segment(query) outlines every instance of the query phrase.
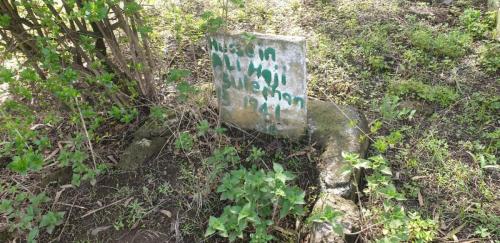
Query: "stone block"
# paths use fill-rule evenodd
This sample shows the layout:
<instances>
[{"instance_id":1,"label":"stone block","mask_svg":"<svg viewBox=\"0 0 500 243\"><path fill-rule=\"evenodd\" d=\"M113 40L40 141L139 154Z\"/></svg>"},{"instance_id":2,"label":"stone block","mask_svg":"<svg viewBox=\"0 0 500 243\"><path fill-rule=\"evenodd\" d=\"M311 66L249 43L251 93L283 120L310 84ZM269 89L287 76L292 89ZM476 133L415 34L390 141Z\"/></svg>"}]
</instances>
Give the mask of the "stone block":
<instances>
[{"instance_id":1,"label":"stone block","mask_svg":"<svg viewBox=\"0 0 500 243\"><path fill-rule=\"evenodd\" d=\"M310 100L308 109L309 113L308 115L311 137L312 141L318 143L323 149L318 167L320 174L320 181L323 191L328 191L346 198L353 199L355 195L355 189L353 179L359 182L359 172L354 175L346 175L342 173L342 167L346 164L342 156L342 152L351 152L360 154L361 158L365 156L368 146L368 140L362 136L368 131L367 121L364 116L351 106L339 106L331 102L327 102L315 100Z\"/></svg>"},{"instance_id":2,"label":"stone block","mask_svg":"<svg viewBox=\"0 0 500 243\"><path fill-rule=\"evenodd\" d=\"M245 129L252 129L269 134L278 135L283 137L296 138L304 135L307 128L307 93L306 70L306 49L305 38L297 37L256 34L227 34L219 33L208 37L209 46L219 107L222 120Z\"/></svg>"}]
</instances>

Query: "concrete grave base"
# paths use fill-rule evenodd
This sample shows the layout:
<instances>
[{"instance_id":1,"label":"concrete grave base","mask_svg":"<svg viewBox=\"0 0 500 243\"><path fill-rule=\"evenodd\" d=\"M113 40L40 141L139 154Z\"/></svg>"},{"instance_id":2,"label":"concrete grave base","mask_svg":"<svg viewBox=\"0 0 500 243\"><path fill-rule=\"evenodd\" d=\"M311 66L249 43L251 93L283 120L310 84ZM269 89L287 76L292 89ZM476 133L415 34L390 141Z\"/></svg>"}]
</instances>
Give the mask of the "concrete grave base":
<instances>
[{"instance_id":1,"label":"concrete grave base","mask_svg":"<svg viewBox=\"0 0 500 243\"><path fill-rule=\"evenodd\" d=\"M354 175L342 175L342 168L345 163L342 157L342 152L350 152L357 153L364 158L368 147L368 139L362 139L362 135L367 132L368 126L364 115L351 106L339 106L333 103L310 99L307 103L310 143L316 143L323 149L318 167L321 187L321 197L314 206L314 211L321 210L326 206L330 206L335 210L344 213L339 222L344 226L344 236L337 235L328 223L317 224L313 225L308 242L354 242L357 236L350 233L359 231L359 210L354 202L356 190L355 185L359 184L360 176L359 172ZM163 124L147 123L135 132L132 144L126 149L121 158L117 168L124 170L135 170L144 162L159 152L169 134L168 128L169 124L175 123L176 119L172 116ZM216 104L216 99L211 95L211 85L203 88L198 96L205 99L206 104Z\"/></svg>"},{"instance_id":2,"label":"concrete grave base","mask_svg":"<svg viewBox=\"0 0 500 243\"><path fill-rule=\"evenodd\" d=\"M364 157L368 147L368 143L367 139L362 139L363 133L367 133L368 128L366 120L362 114L352 107L348 106L339 106L331 102L327 102L315 100L309 100L308 117L310 130L311 142L315 142L322 147L321 162L317 165L320 172L320 178L321 186L325 191L329 191L348 199L354 199L355 190L351 175L342 175L342 169L344 162L342 156L342 152L348 152L357 153ZM359 174L358 172L355 179L359 182Z\"/></svg>"},{"instance_id":3,"label":"concrete grave base","mask_svg":"<svg viewBox=\"0 0 500 243\"><path fill-rule=\"evenodd\" d=\"M344 236L340 235L334 232L332 225L329 223L317 223L313 225L312 231L307 242L314 243L347 242L355 242L357 235L352 233L358 232L360 230L359 217L359 209L353 201L344 198L332 193L326 193L317 201L313 209L313 212L322 212L326 207L330 207L334 210L342 213L338 222L342 225Z\"/></svg>"},{"instance_id":4,"label":"concrete grave base","mask_svg":"<svg viewBox=\"0 0 500 243\"><path fill-rule=\"evenodd\" d=\"M328 223L322 223L313 225L309 240L310 243L335 242L355 242L357 236L351 233L359 231L359 209L354 203L356 190L355 185L359 184L360 176L359 171L353 175L342 175L342 168L345 164L344 159L342 157L342 152L347 152L358 153L361 157L365 157L368 146L368 140L363 138L364 133L368 132L368 125L364 115L359 112L351 106L339 106L331 102L327 102L315 100L308 100L308 119L310 130L311 142L316 142L321 146L323 151L318 166L318 170L320 171L321 197L315 204L313 211L321 210L326 206L330 206L335 210L344 213L339 222L344 226L344 236L338 235Z\"/></svg>"}]
</instances>

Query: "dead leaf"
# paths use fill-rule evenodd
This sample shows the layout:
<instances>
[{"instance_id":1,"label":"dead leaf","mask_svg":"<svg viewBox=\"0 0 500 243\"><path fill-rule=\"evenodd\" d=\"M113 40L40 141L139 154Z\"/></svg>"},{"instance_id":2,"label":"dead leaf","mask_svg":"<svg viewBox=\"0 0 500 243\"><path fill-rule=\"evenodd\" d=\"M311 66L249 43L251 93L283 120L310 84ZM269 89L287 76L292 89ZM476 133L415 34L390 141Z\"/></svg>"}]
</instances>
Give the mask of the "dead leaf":
<instances>
[{"instance_id":1,"label":"dead leaf","mask_svg":"<svg viewBox=\"0 0 500 243\"><path fill-rule=\"evenodd\" d=\"M466 225L468 223L463 223L463 224L454 229L450 231L449 232L445 237L445 239L449 239L458 240L458 237L457 239L456 234L460 232Z\"/></svg>"},{"instance_id":2,"label":"dead leaf","mask_svg":"<svg viewBox=\"0 0 500 243\"><path fill-rule=\"evenodd\" d=\"M160 214L161 213L168 217L169 218L171 218L172 214L170 211L166 210L160 210Z\"/></svg>"},{"instance_id":3,"label":"dead leaf","mask_svg":"<svg viewBox=\"0 0 500 243\"><path fill-rule=\"evenodd\" d=\"M107 156L107 158L115 164L118 164L118 161L111 155Z\"/></svg>"},{"instance_id":4,"label":"dead leaf","mask_svg":"<svg viewBox=\"0 0 500 243\"><path fill-rule=\"evenodd\" d=\"M52 125L48 124L37 124L33 125L31 128L30 126L30 130L36 130L40 128L45 126L52 127Z\"/></svg>"},{"instance_id":5,"label":"dead leaf","mask_svg":"<svg viewBox=\"0 0 500 243\"><path fill-rule=\"evenodd\" d=\"M60 150L61 149L57 148L49 154L44 160L45 161L47 161L53 158Z\"/></svg>"},{"instance_id":6,"label":"dead leaf","mask_svg":"<svg viewBox=\"0 0 500 243\"><path fill-rule=\"evenodd\" d=\"M427 178L430 176L415 176L411 178L411 180L415 180Z\"/></svg>"},{"instance_id":7,"label":"dead leaf","mask_svg":"<svg viewBox=\"0 0 500 243\"><path fill-rule=\"evenodd\" d=\"M423 197L420 191L418 191L417 197L418 195L418 200L420 207L423 207L424 206L424 202Z\"/></svg>"},{"instance_id":8,"label":"dead leaf","mask_svg":"<svg viewBox=\"0 0 500 243\"><path fill-rule=\"evenodd\" d=\"M125 201L124 206L127 207L133 198L134 197L131 197L129 198Z\"/></svg>"},{"instance_id":9,"label":"dead leaf","mask_svg":"<svg viewBox=\"0 0 500 243\"><path fill-rule=\"evenodd\" d=\"M57 203L58 203L60 197L66 188L63 188L57 192L53 203L52 206L53 209L55 207L53 206Z\"/></svg>"},{"instance_id":10,"label":"dead leaf","mask_svg":"<svg viewBox=\"0 0 500 243\"><path fill-rule=\"evenodd\" d=\"M101 232L109 229L110 228L112 227L110 226L102 226L91 230L91 235L96 236Z\"/></svg>"}]
</instances>

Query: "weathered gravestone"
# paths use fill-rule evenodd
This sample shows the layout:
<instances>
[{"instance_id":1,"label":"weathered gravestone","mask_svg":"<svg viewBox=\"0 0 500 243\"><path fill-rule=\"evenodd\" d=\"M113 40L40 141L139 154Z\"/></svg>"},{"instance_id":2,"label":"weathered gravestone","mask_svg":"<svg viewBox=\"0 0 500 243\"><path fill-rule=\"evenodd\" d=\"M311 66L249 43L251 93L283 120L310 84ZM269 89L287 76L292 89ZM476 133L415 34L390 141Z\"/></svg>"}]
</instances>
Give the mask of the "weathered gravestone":
<instances>
[{"instance_id":1,"label":"weathered gravestone","mask_svg":"<svg viewBox=\"0 0 500 243\"><path fill-rule=\"evenodd\" d=\"M305 133L307 126L307 111L306 56L305 37L295 37L258 34L251 34L250 39L247 35L237 34L214 34L208 38L216 89L223 122L231 123L243 128L257 130L265 133L287 137L299 137Z\"/></svg>"}]
</instances>

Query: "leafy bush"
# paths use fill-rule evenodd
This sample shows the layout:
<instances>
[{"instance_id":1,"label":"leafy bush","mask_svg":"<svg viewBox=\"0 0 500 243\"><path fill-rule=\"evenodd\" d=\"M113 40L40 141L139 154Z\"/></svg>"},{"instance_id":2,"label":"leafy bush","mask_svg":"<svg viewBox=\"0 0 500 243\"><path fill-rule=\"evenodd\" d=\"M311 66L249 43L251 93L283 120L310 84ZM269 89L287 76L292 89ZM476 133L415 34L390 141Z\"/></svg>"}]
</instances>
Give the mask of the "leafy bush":
<instances>
[{"instance_id":1,"label":"leafy bush","mask_svg":"<svg viewBox=\"0 0 500 243\"><path fill-rule=\"evenodd\" d=\"M398 201L405 200L405 196L397 190L392 181L392 173L390 169L388 161L380 155L371 157L366 160L360 158L358 154L350 153L343 153L342 155L347 163L344 168L345 173L352 173L354 169L359 169L363 168L369 170L369 174L366 178L368 187L364 190L370 198L370 200L379 200L383 203L381 208L375 207L366 213L370 215L375 224L381 224L383 228L382 231L383 235L375 241L387 243L391 242L430 242L434 240L437 234L437 222L432 219L424 219L416 212L406 213L403 207L398 205Z\"/></svg>"},{"instance_id":2,"label":"leafy bush","mask_svg":"<svg viewBox=\"0 0 500 243\"><path fill-rule=\"evenodd\" d=\"M330 206L328 205L323 209L319 211L312 212L310 216L308 217L307 222L308 224L315 223L328 223L331 225L334 232L340 235L344 234L343 229L344 231L343 225L339 222L339 218L344 214L341 212L337 211Z\"/></svg>"},{"instance_id":3,"label":"leafy bush","mask_svg":"<svg viewBox=\"0 0 500 243\"><path fill-rule=\"evenodd\" d=\"M441 57L445 57L456 58L465 55L468 49L472 42L472 39L469 34L462 32L458 30L453 30L449 32L445 33L440 33L436 34L431 30L427 28L419 27L412 31L409 36L411 44L416 47L420 49L431 53L436 56Z\"/></svg>"},{"instance_id":4,"label":"leafy bush","mask_svg":"<svg viewBox=\"0 0 500 243\"><path fill-rule=\"evenodd\" d=\"M194 143L194 139L193 138L189 132L182 132L175 141L175 148L179 150L190 151L193 147Z\"/></svg>"},{"instance_id":5,"label":"leafy bush","mask_svg":"<svg viewBox=\"0 0 500 243\"><path fill-rule=\"evenodd\" d=\"M42 205L50 200L44 192L36 195L31 195L26 192L18 191L17 186L11 186L6 188L0 183L0 189L12 198L14 199L2 199L0 202L0 214L5 217L9 231L19 233L27 232L26 241L30 243L35 243L41 229L45 229L49 234L53 232L54 228L62 223L64 212L55 212L49 211L44 214L42 209Z\"/></svg>"},{"instance_id":6,"label":"leafy bush","mask_svg":"<svg viewBox=\"0 0 500 243\"><path fill-rule=\"evenodd\" d=\"M383 120L388 121L392 121L397 119L401 119L407 117L412 117L412 116L415 112L416 111L405 108L401 109L399 108L400 102L399 103L400 98L398 96L390 95L386 95L378 105L378 110L382 116Z\"/></svg>"},{"instance_id":7,"label":"leafy bush","mask_svg":"<svg viewBox=\"0 0 500 243\"><path fill-rule=\"evenodd\" d=\"M221 200L228 200L234 203L232 206L226 206L223 211L220 217L210 217L208 228L205 235L208 236L217 233L223 237L229 238L231 242L238 238L243 239L245 230L251 227L255 230L250 235L250 242L268 242L274 238L268 233L269 228L275 223L275 220L284 218L288 215L300 216L304 213L303 209L305 193L299 187L287 185L289 181L293 180L294 176L288 172L279 164L275 163L272 171L267 172L253 168L250 170L243 168L232 171L225 175L220 186L217 188L217 192L221 193Z\"/></svg>"},{"instance_id":8,"label":"leafy bush","mask_svg":"<svg viewBox=\"0 0 500 243\"><path fill-rule=\"evenodd\" d=\"M480 49L480 63L486 72L493 74L497 73L500 69L500 43L496 42L492 43L489 43L484 46Z\"/></svg>"},{"instance_id":9,"label":"leafy bush","mask_svg":"<svg viewBox=\"0 0 500 243\"><path fill-rule=\"evenodd\" d=\"M488 29L488 24L483 22L481 19L481 13L479 10L471 9L466 9L459 18L462 26L474 37L479 37L483 36Z\"/></svg>"},{"instance_id":10,"label":"leafy bush","mask_svg":"<svg viewBox=\"0 0 500 243\"><path fill-rule=\"evenodd\" d=\"M409 80L405 81L395 82L390 83L389 88L389 92L394 95L400 96L407 95L415 95L423 100L431 102L435 102L442 106L448 106L457 100L459 96L456 91L446 86L438 85L433 85L433 86L414 80Z\"/></svg>"},{"instance_id":11,"label":"leafy bush","mask_svg":"<svg viewBox=\"0 0 500 243\"><path fill-rule=\"evenodd\" d=\"M109 115L115 119L123 123L128 124L132 122L138 115L139 113L137 109L136 108L128 109L121 107L116 106L112 106L112 108L110 112L109 110Z\"/></svg>"}]
</instances>

